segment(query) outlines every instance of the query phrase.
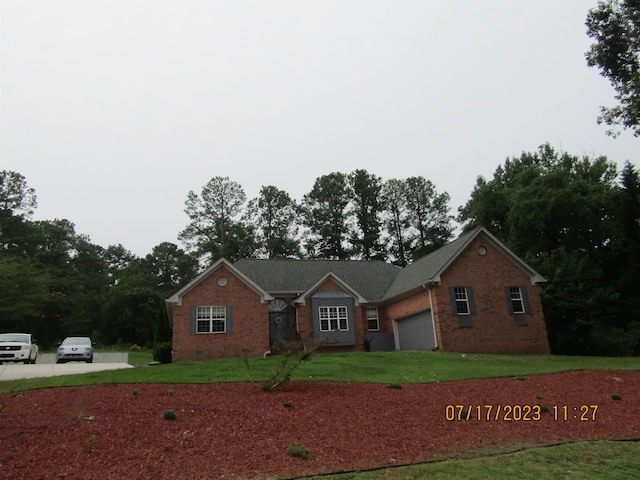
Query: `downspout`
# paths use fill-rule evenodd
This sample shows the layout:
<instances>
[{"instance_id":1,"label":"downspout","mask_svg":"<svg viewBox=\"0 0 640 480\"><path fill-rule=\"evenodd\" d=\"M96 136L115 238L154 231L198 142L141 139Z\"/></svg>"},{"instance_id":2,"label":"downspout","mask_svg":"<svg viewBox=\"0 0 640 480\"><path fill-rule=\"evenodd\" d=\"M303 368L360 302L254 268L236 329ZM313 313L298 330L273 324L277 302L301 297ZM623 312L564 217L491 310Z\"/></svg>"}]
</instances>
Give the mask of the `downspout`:
<instances>
[{"instance_id":1,"label":"downspout","mask_svg":"<svg viewBox=\"0 0 640 480\"><path fill-rule=\"evenodd\" d=\"M263 353L263 358L266 358L272 354L272 351L269 349ZM270 322L270 318L269 320L269 331L271 327ZM269 338L269 342L270 344L270 340Z\"/></svg>"},{"instance_id":2,"label":"downspout","mask_svg":"<svg viewBox=\"0 0 640 480\"><path fill-rule=\"evenodd\" d=\"M432 287L431 289L432 284L430 282L428 285L428 289L430 308L432 324L433 332L433 336L435 344L435 349L439 348L438 343L437 335L435 325L434 310L432 298Z\"/></svg>"}]
</instances>

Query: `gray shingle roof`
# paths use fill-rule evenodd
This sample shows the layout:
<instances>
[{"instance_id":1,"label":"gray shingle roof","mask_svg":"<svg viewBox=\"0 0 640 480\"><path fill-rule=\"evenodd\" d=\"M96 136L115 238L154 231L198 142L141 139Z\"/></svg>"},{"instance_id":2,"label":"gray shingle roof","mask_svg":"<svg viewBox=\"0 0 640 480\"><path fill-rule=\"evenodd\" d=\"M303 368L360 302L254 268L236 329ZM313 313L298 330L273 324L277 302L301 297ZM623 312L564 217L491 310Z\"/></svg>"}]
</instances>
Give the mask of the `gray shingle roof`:
<instances>
[{"instance_id":1,"label":"gray shingle roof","mask_svg":"<svg viewBox=\"0 0 640 480\"><path fill-rule=\"evenodd\" d=\"M478 233L476 229L461 236L454 241L429 254L401 270L395 280L386 293L384 298L392 298L412 290L419 287L423 284L431 281L456 257L460 250L464 248L468 241Z\"/></svg>"},{"instance_id":2,"label":"gray shingle roof","mask_svg":"<svg viewBox=\"0 0 640 480\"><path fill-rule=\"evenodd\" d=\"M235 267L269 293L304 293L329 273L332 273L369 301L380 301L396 297L411 291L434 279L452 261L471 239L479 233L480 229L476 229L461 236L454 241L402 269L381 261L327 260L278 260L242 259L235 263Z\"/></svg>"},{"instance_id":3,"label":"gray shingle roof","mask_svg":"<svg viewBox=\"0 0 640 480\"><path fill-rule=\"evenodd\" d=\"M300 294L305 292L328 274L332 273L369 301L381 300L401 269L382 261L366 261L344 260L338 261L326 260L242 259L235 263L235 267L265 290L271 293L295 293Z\"/></svg>"}]
</instances>

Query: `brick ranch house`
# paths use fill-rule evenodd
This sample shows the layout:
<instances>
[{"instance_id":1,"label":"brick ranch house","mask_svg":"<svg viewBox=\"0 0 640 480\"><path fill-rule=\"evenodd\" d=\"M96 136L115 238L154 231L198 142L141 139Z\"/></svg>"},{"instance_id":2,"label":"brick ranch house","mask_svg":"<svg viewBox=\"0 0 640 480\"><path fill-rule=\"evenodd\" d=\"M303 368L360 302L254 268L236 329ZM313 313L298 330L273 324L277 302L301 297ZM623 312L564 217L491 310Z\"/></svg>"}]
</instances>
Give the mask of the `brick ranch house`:
<instances>
[{"instance_id":1,"label":"brick ranch house","mask_svg":"<svg viewBox=\"0 0 640 480\"><path fill-rule=\"evenodd\" d=\"M300 339L318 341L330 336L332 351L376 351L434 349L458 352L548 354L550 350L538 286L544 279L483 227L479 227L405 268L399 268L381 261L359 261L244 259L233 264L221 258L166 301L173 332L173 362L264 355L278 342Z\"/></svg>"}]
</instances>

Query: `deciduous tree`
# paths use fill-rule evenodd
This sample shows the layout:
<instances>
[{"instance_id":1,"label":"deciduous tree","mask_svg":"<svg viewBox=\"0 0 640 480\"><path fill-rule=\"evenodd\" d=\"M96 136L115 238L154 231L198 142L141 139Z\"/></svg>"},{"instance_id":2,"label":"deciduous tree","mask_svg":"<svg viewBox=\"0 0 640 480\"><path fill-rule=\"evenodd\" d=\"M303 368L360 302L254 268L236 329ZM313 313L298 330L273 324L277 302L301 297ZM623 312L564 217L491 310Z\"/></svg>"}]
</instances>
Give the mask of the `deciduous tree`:
<instances>
[{"instance_id":1,"label":"deciduous tree","mask_svg":"<svg viewBox=\"0 0 640 480\"><path fill-rule=\"evenodd\" d=\"M460 219L466 223L466 229L482 223L544 276L548 282L541 289L552 352L569 354L622 354L637 350L640 343L629 341L633 318L623 311L623 290L617 279L624 274L623 261L620 246L626 243L619 227L619 206L620 190L616 166L605 157L582 158L565 153L560 154L547 144L534 153L524 153L518 158L509 159L497 169L492 180L479 179L469 201L461 210Z\"/></svg>"},{"instance_id":2,"label":"deciduous tree","mask_svg":"<svg viewBox=\"0 0 640 480\"><path fill-rule=\"evenodd\" d=\"M620 104L613 107L601 107L601 114L598 121L612 127L620 127L633 130L635 136L640 136L640 3L636 0L609 0L599 2L597 6L589 11L586 22L588 36L595 40L586 54L588 66L599 68L601 75L609 80L617 93L615 97ZM608 132L614 136L619 133L613 128Z\"/></svg>"}]
</instances>

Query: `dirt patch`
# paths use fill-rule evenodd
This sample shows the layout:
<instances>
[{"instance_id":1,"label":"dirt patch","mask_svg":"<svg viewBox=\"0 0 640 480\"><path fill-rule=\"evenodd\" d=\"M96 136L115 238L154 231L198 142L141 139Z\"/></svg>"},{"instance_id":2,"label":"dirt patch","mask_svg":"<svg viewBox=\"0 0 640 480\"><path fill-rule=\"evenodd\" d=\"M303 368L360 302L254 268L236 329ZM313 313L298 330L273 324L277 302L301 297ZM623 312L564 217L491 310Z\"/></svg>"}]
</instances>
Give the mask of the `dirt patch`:
<instances>
[{"instance_id":1,"label":"dirt patch","mask_svg":"<svg viewBox=\"0 0 640 480\"><path fill-rule=\"evenodd\" d=\"M264 392L252 384L175 384L105 385L48 389L1 394L0 470L4 478L123 479L127 478L192 479L295 477L429 461L457 453L597 439L640 439L640 372L618 371L585 371L524 377L408 385L398 388L369 384L313 382L290 383L284 391ZM298 443L310 451L307 459L287 455L287 447ZM176 420L164 420L164 411L171 409L177 413ZM611 395L618 394L623 400L612 400Z\"/></svg>"}]
</instances>

